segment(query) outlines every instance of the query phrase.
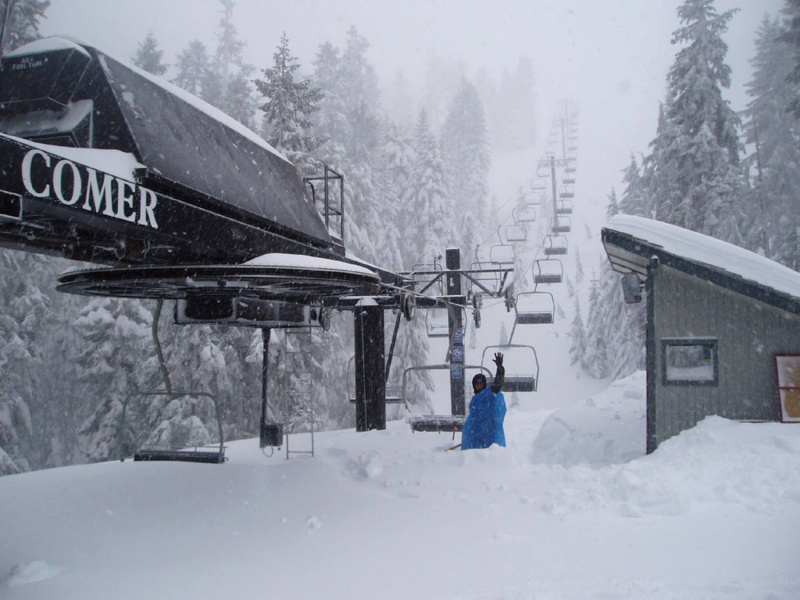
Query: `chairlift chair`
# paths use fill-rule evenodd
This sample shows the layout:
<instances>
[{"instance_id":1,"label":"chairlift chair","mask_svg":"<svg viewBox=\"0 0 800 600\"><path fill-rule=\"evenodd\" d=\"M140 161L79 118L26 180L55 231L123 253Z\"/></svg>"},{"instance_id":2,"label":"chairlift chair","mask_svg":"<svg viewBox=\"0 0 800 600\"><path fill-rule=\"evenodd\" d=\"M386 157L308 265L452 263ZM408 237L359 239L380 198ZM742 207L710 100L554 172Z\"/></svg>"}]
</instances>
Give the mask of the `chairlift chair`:
<instances>
[{"instance_id":1,"label":"chairlift chair","mask_svg":"<svg viewBox=\"0 0 800 600\"><path fill-rule=\"evenodd\" d=\"M575 166L571 164L565 167L565 173L570 174L574 174L576 171L577 170Z\"/></svg>"},{"instance_id":2,"label":"chairlift chair","mask_svg":"<svg viewBox=\"0 0 800 600\"><path fill-rule=\"evenodd\" d=\"M539 182L535 180L533 181L532 181L530 185L531 191L536 192L540 192L545 190L546 188L546 183L544 182Z\"/></svg>"},{"instance_id":3,"label":"chairlift chair","mask_svg":"<svg viewBox=\"0 0 800 600\"><path fill-rule=\"evenodd\" d=\"M205 444L196 443L190 439L179 445L172 442L164 443L160 442L146 442L134 453L133 460L150 462L161 461L193 462L197 463L220 464L226 461L222 422L216 396L206 392L173 390L169 392L165 391L147 391L135 392L130 396L148 396L152 397L163 396L168 398L170 402L180 397L204 398L210 401L214 406L217 424L218 447L213 448ZM121 429L124 429L125 407L123 407ZM189 436L191 439L191 425L189 425ZM127 397L124 404L128 403Z\"/></svg>"},{"instance_id":4,"label":"chairlift chair","mask_svg":"<svg viewBox=\"0 0 800 600\"><path fill-rule=\"evenodd\" d=\"M559 198L564 199L573 199L575 196L574 189L572 186L562 185L562 186L559 192Z\"/></svg>"},{"instance_id":5,"label":"chairlift chair","mask_svg":"<svg viewBox=\"0 0 800 600\"><path fill-rule=\"evenodd\" d=\"M444 294L443 279L443 266L439 263L435 263L425 264L419 263L414 266L412 271L407 276L415 282L418 291L425 293L429 288L433 287L439 295Z\"/></svg>"},{"instance_id":6,"label":"chairlift chair","mask_svg":"<svg viewBox=\"0 0 800 600\"><path fill-rule=\"evenodd\" d=\"M568 251L568 241L565 235L549 235L545 237L544 244L544 251L545 255L565 255Z\"/></svg>"},{"instance_id":7,"label":"chairlift chair","mask_svg":"<svg viewBox=\"0 0 800 600\"><path fill-rule=\"evenodd\" d=\"M481 364L484 368L489 370L494 367L493 360L494 354L500 351L504 356L505 376L502 391L507 392L536 392L538 386L539 364L535 349L531 346L518 344L507 344L501 345L487 346L483 352ZM494 382L487 382L488 386Z\"/></svg>"},{"instance_id":8,"label":"chairlift chair","mask_svg":"<svg viewBox=\"0 0 800 600\"><path fill-rule=\"evenodd\" d=\"M572 200L564 199L558 201L556 208L556 214L558 215L573 214L573 204Z\"/></svg>"},{"instance_id":9,"label":"chairlift chair","mask_svg":"<svg viewBox=\"0 0 800 600\"><path fill-rule=\"evenodd\" d=\"M554 218L552 229L553 233L567 233L571 231L571 222L569 218L570 217L558 215Z\"/></svg>"},{"instance_id":10,"label":"chairlift chair","mask_svg":"<svg viewBox=\"0 0 800 600\"><path fill-rule=\"evenodd\" d=\"M526 205L515 208L512 214L514 219L516 223L523 223L534 222L536 219L536 214L535 207L530 204L526 204Z\"/></svg>"},{"instance_id":11,"label":"chairlift chair","mask_svg":"<svg viewBox=\"0 0 800 600\"><path fill-rule=\"evenodd\" d=\"M540 259L533 262L533 280L535 285L544 284L555 284L563 282L563 266L560 260L556 259Z\"/></svg>"},{"instance_id":12,"label":"chairlift chair","mask_svg":"<svg viewBox=\"0 0 800 600\"><path fill-rule=\"evenodd\" d=\"M566 185L573 185L577 182L574 176L566 175L563 179L563 184Z\"/></svg>"},{"instance_id":13,"label":"chairlift chair","mask_svg":"<svg viewBox=\"0 0 800 600\"><path fill-rule=\"evenodd\" d=\"M490 249L490 262L500 265L514 265L516 258L516 254L514 246L509 244L498 244L492 246Z\"/></svg>"},{"instance_id":14,"label":"chairlift chair","mask_svg":"<svg viewBox=\"0 0 800 600\"><path fill-rule=\"evenodd\" d=\"M512 225L508 225L506 229L506 237L507 241L512 242L522 242L527 240L527 229L525 225L519 224L514 224Z\"/></svg>"},{"instance_id":15,"label":"chairlift chair","mask_svg":"<svg viewBox=\"0 0 800 600\"><path fill-rule=\"evenodd\" d=\"M413 432L437 432L454 433L463 429L465 415L427 414L425 415L411 415L407 420ZM410 367L406 368L403 373L401 400L407 407L415 404L409 396L408 385L408 378L411 373L417 371L446 370L460 372L462 380L468 381L472 378L468 371L486 372L487 380L493 371L479 365L444 364Z\"/></svg>"},{"instance_id":16,"label":"chairlift chair","mask_svg":"<svg viewBox=\"0 0 800 600\"><path fill-rule=\"evenodd\" d=\"M390 376L385 385L385 404L398 404L402 402L402 383L391 377L392 374L396 374L399 368L401 375L405 368L403 358L395 354L393 357L393 362ZM348 401L353 404L357 401L354 387L355 379L355 356L351 356L348 361L346 377L346 385Z\"/></svg>"},{"instance_id":17,"label":"chairlift chair","mask_svg":"<svg viewBox=\"0 0 800 600\"><path fill-rule=\"evenodd\" d=\"M520 292L517 296L515 304L515 315L516 323L521 325L534 324L550 324L554 323L555 311L555 303L552 294L548 292L538 291L530 291L528 292Z\"/></svg>"},{"instance_id":18,"label":"chairlift chair","mask_svg":"<svg viewBox=\"0 0 800 600\"><path fill-rule=\"evenodd\" d=\"M487 262L476 261L471 263L468 275L466 278L468 282L468 291L473 295L484 291L481 286L489 290L493 290L497 289L500 278L500 274L497 270L497 265Z\"/></svg>"},{"instance_id":19,"label":"chairlift chair","mask_svg":"<svg viewBox=\"0 0 800 600\"><path fill-rule=\"evenodd\" d=\"M434 338L443 337L449 337L450 333L449 328L449 323L448 308L437 307L426 310L426 328L428 337Z\"/></svg>"}]
</instances>

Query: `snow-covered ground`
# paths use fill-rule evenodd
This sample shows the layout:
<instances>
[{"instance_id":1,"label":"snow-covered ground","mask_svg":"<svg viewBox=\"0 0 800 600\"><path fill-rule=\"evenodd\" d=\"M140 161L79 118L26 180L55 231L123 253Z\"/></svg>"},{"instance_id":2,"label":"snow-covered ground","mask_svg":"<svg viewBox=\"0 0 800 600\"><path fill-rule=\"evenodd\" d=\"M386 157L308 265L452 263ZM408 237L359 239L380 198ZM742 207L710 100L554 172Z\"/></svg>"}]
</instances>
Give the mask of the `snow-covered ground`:
<instances>
[{"instance_id":1,"label":"snow-covered ground","mask_svg":"<svg viewBox=\"0 0 800 600\"><path fill-rule=\"evenodd\" d=\"M43 471L0 478L3 518L0 522L0 596L9 599L239 599L268 598L587 599L790 600L800 597L797 557L800 545L800 427L789 424L744 424L713 417L663 444L653 455L644 456L644 374L638 373L603 391L558 410L536 408L535 402L511 408L507 418L508 448L447 452L452 435L413 433L404 422L391 422L385 431L359 433L349 430L316 434L314 456L276 454L265 458L254 439L230 443L224 465L118 462ZM296 435L292 449L309 449L309 438Z\"/></svg>"}]
</instances>

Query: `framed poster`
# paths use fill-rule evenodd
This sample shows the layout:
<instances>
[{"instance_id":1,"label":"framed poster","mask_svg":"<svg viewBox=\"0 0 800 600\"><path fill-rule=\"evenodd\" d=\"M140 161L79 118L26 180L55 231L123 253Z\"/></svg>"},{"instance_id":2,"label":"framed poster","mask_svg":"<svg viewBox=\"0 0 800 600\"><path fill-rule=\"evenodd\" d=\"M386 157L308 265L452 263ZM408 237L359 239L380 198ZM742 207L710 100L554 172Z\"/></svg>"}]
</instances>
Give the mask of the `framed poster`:
<instances>
[{"instance_id":1,"label":"framed poster","mask_svg":"<svg viewBox=\"0 0 800 600\"><path fill-rule=\"evenodd\" d=\"M775 355L779 393L781 406L782 421L787 422L800 422L800 355Z\"/></svg>"}]
</instances>

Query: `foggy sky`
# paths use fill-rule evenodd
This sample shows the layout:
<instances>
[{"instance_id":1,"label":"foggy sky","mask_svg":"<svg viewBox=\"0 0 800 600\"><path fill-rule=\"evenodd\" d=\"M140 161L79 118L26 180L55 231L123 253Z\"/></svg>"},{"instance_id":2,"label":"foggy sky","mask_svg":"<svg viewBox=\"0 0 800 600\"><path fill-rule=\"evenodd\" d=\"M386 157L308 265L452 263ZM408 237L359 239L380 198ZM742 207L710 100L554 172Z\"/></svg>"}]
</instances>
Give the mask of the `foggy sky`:
<instances>
[{"instance_id":1,"label":"foggy sky","mask_svg":"<svg viewBox=\"0 0 800 600\"><path fill-rule=\"evenodd\" d=\"M678 27L676 9L681 0L376 0L295 0L289 1L237 0L233 20L240 38L246 42L245 59L259 70L272 65L272 56L283 32L287 32L292 52L309 71L318 46L327 40L342 48L347 30L353 25L371 44L367 55L384 83L392 80L400 69L413 86L422 81L425 63L434 53L440 58L462 60L470 77L481 68L512 71L521 55L531 58L536 74L540 130L544 136L558 99L576 99L581 111L581 155L597 175L596 193L606 193L619 182L619 171L629 163L631 152L645 152L655 133L659 102L664 99L666 74L678 49L670 44L671 33ZM66 34L121 59L129 61L149 29L153 31L163 50L165 62L174 64L177 55L196 37L213 50L221 9L217 0L52 0L47 19L41 26L43 35ZM747 101L742 85L749 80L754 33L765 12L777 16L783 0L716 0L717 12L740 7L725 38L729 46L728 63L733 69L733 87L726 95L736 110L742 109Z\"/></svg>"}]
</instances>

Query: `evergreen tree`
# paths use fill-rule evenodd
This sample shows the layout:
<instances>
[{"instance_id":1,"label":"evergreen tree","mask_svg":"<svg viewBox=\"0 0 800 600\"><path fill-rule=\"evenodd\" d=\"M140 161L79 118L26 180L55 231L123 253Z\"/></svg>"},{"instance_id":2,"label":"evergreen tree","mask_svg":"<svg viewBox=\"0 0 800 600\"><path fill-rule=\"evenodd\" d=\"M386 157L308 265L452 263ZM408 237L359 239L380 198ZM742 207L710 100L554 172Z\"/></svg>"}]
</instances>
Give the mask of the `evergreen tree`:
<instances>
[{"instance_id":1,"label":"evergreen tree","mask_svg":"<svg viewBox=\"0 0 800 600\"><path fill-rule=\"evenodd\" d=\"M327 41L319 47L314 62L314 80L324 93L319 103L319 110L312 115L314 123L314 130L320 138L324 140L323 147L319 150L327 163L334 165L342 165L344 161L345 149L345 141L349 134L348 112L346 102L345 83L340 75L341 61L342 60L340 50Z\"/></svg>"},{"instance_id":2,"label":"evergreen tree","mask_svg":"<svg viewBox=\"0 0 800 600\"><path fill-rule=\"evenodd\" d=\"M613 186L611 191L607 197L608 200L606 214L606 218L609 219L614 216L620 213L620 207L617 198L615 188L614 190Z\"/></svg>"},{"instance_id":3,"label":"evergreen tree","mask_svg":"<svg viewBox=\"0 0 800 600\"><path fill-rule=\"evenodd\" d=\"M744 180L739 158L740 144L738 137L739 118L722 96L722 89L730 86L730 67L724 62L728 47L721 37L735 11L717 14L712 0L685 0L677 10L681 26L673 33L672 44L682 45L668 74L668 101L666 105L666 119L669 135L665 158L669 169L677 175L675 197L658 199L676 203L668 205L662 218L673 224L741 245L743 240L739 229L743 222L743 214L740 204L744 186Z\"/></svg>"},{"instance_id":4,"label":"evergreen tree","mask_svg":"<svg viewBox=\"0 0 800 600\"><path fill-rule=\"evenodd\" d=\"M646 201L646 194L643 185L639 166L634 155L632 153L630 165L623 172L623 182L626 186L618 205L618 212L623 214L636 216L649 217Z\"/></svg>"},{"instance_id":5,"label":"evergreen tree","mask_svg":"<svg viewBox=\"0 0 800 600\"><path fill-rule=\"evenodd\" d=\"M0 50L0 54L26 44L39 38L39 24L50 5L50 0L15 0L6 31L6 35L3 41L3 46Z\"/></svg>"},{"instance_id":6,"label":"evergreen tree","mask_svg":"<svg viewBox=\"0 0 800 600\"><path fill-rule=\"evenodd\" d=\"M167 65L162 62L163 52L159 47L159 45L152 31L148 31L147 35L143 41L139 43L137 51L132 59L134 64L140 68L154 75L161 76L165 74L167 70Z\"/></svg>"},{"instance_id":7,"label":"evergreen tree","mask_svg":"<svg viewBox=\"0 0 800 600\"><path fill-rule=\"evenodd\" d=\"M144 404L141 398L132 399L132 394L147 375L141 369L152 349L150 342L152 314L138 301L109 298L95 298L86 303L74 325L85 342L76 360L80 377L91 397L100 399L100 403L89 418L82 424L79 432L86 457L92 461L102 461L132 454L142 437Z\"/></svg>"},{"instance_id":8,"label":"evergreen tree","mask_svg":"<svg viewBox=\"0 0 800 600\"><path fill-rule=\"evenodd\" d=\"M206 47L201 41L196 39L191 41L185 49L178 55L177 74L173 81L176 85L198 97L204 98L205 85L210 77L211 66Z\"/></svg>"},{"instance_id":9,"label":"evergreen tree","mask_svg":"<svg viewBox=\"0 0 800 600\"><path fill-rule=\"evenodd\" d=\"M789 80L794 64L792 49L780 40L782 29L779 21L765 17L757 31L755 56L751 61L753 68L753 78L747 85L747 92L750 97L746 113L749 118L745 124L746 142L753 145L755 151L747 162L754 177L748 233L749 246L769 257L796 270L800 270L800 250L798 236L800 206L800 124L788 110L794 98L794 90Z\"/></svg>"},{"instance_id":10,"label":"evergreen tree","mask_svg":"<svg viewBox=\"0 0 800 600\"><path fill-rule=\"evenodd\" d=\"M251 65L243 65L228 79L227 92L228 97L227 101L224 105L225 112L231 117L248 128L252 130L256 127L255 116L257 105L253 92L250 78L253 68Z\"/></svg>"},{"instance_id":11,"label":"evergreen tree","mask_svg":"<svg viewBox=\"0 0 800 600\"><path fill-rule=\"evenodd\" d=\"M317 106L323 95L313 84L312 79L299 79L300 64L290 51L288 38L284 32L277 50L273 55L273 66L262 71L264 78L255 80L257 91L265 98L265 102L259 108L263 111L262 136L272 145L287 154L290 159L298 153L307 153L315 149L319 144L315 137L310 133L313 115L318 110Z\"/></svg>"},{"instance_id":12,"label":"evergreen tree","mask_svg":"<svg viewBox=\"0 0 800 600\"><path fill-rule=\"evenodd\" d=\"M580 302L580 298L577 293L575 297L574 315L569 334L571 341L569 349L571 364L582 364L584 360L586 352L586 334L581 313Z\"/></svg>"},{"instance_id":13,"label":"evergreen tree","mask_svg":"<svg viewBox=\"0 0 800 600\"><path fill-rule=\"evenodd\" d=\"M252 129L254 125L254 116L256 105L251 87L250 76L254 69L243 62L243 50L247 43L239 39L233 21L233 12L236 5L235 0L219 0L222 14L217 35L217 47L211 62L210 77L203 83L203 99L237 120L247 127Z\"/></svg>"},{"instance_id":14,"label":"evergreen tree","mask_svg":"<svg viewBox=\"0 0 800 600\"><path fill-rule=\"evenodd\" d=\"M582 262L580 258L580 254L579 249L576 248L575 253L575 276L576 284L580 285L583 281L584 276L584 272Z\"/></svg>"},{"instance_id":15,"label":"evergreen tree","mask_svg":"<svg viewBox=\"0 0 800 600\"><path fill-rule=\"evenodd\" d=\"M443 126L441 148L446 184L453 198L457 199L458 212L455 216L460 222L460 237L453 241L460 247L463 257L469 256L475 235L480 231L484 231L483 224L487 208L489 192L488 177L491 165L488 144L486 123L483 106L474 85L464 78L454 96Z\"/></svg>"},{"instance_id":16,"label":"evergreen tree","mask_svg":"<svg viewBox=\"0 0 800 600\"><path fill-rule=\"evenodd\" d=\"M603 314L603 307L601 303L600 283L598 279L591 279L589 301L590 307L587 322L587 332L584 355L581 365L585 371L595 378L600 379L607 377L610 371L608 348L606 341L607 331L602 327L604 319Z\"/></svg>"},{"instance_id":17,"label":"evergreen tree","mask_svg":"<svg viewBox=\"0 0 800 600\"><path fill-rule=\"evenodd\" d=\"M415 247L421 248L421 256L428 258L442 255L449 242L458 238L451 215L454 207L449 199L438 145L429 127L426 113L422 111L418 119L415 131L414 140L416 154L413 172L413 196L410 207L413 213L417 215L417 220L403 238L415 241Z\"/></svg>"},{"instance_id":18,"label":"evergreen tree","mask_svg":"<svg viewBox=\"0 0 800 600\"><path fill-rule=\"evenodd\" d=\"M668 215L672 207L680 202L681 194L679 187L679 165L674 161L669 161L669 153L675 139L675 133L669 126L667 119L665 104L660 104L659 109L658 123L655 137L650 144L651 153L642 160L642 186L644 191L646 211L645 215L655 220L669 221Z\"/></svg>"},{"instance_id":19,"label":"evergreen tree","mask_svg":"<svg viewBox=\"0 0 800 600\"><path fill-rule=\"evenodd\" d=\"M425 110L431 129L438 130L441 126L446 116L447 104L453 93L458 87L459 82L466 76L466 69L463 63L445 59L434 52L431 52L425 64L424 78L422 92L422 105L420 110Z\"/></svg>"},{"instance_id":20,"label":"evergreen tree","mask_svg":"<svg viewBox=\"0 0 800 600\"><path fill-rule=\"evenodd\" d=\"M377 115L378 97L377 80L374 70L367 60L368 41L352 28L348 32L343 51L328 43L320 46L315 61L314 82L325 91L313 120L313 132L325 142L316 150L315 155L345 175L345 214L349 216L345 223L344 237L348 249L356 255L380 265L400 265L403 261L400 250L401 238L399 231L401 199L407 192L394 178L403 179L409 175L409 142L403 132L388 127ZM340 372L346 371L346 357L352 353L352 321L333 326L325 339L331 344L322 367L323 377L338 377L338 381L331 381L330 390L345 379L332 368L331 361L340 360ZM402 322L396 352L408 364L428 349L418 318L407 326ZM343 424L345 419L352 419L353 409L346 403L347 411L343 412L340 398L345 395L343 389L340 397L331 399L330 414ZM412 397L424 398L424 386L412 381ZM392 325L387 323L387 334Z\"/></svg>"},{"instance_id":21,"label":"evergreen tree","mask_svg":"<svg viewBox=\"0 0 800 600\"><path fill-rule=\"evenodd\" d=\"M792 86L792 96L788 108L796 118L800 118L800 0L786 0L784 9L785 21L785 28L780 35L780 39L787 44L792 53L793 61L791 72L786 75L786 82Z\"/></svg>"}]
</instances>

